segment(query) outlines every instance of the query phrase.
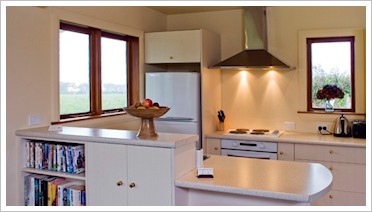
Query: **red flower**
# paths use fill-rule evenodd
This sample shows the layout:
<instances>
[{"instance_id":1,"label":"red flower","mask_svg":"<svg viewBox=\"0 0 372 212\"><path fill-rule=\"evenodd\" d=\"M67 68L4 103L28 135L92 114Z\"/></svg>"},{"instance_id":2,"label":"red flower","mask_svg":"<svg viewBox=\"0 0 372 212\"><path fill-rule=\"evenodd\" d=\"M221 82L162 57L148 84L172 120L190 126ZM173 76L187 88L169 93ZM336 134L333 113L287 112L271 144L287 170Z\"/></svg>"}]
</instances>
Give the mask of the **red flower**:
<instances>
[{"instance_id":1,"label":"red flower","mask_svg":"<svg viewBox=\"0 0 372 212\"><path fill-rule=\"evenodd\" d=\"M324 87L317 92L317 99L329 99L338 98L342 99L344 96L344 92L339 88L335 85L325 85Z\"/></svg>"}]
</instances>

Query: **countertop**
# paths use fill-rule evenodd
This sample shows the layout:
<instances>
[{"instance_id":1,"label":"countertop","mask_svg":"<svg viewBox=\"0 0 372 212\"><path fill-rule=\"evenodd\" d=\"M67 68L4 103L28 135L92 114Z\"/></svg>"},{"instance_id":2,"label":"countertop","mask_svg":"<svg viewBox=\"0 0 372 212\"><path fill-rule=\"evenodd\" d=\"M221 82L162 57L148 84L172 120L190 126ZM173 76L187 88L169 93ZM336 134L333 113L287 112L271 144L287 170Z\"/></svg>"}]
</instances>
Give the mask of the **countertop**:
<instances>
[{"instance_id":1,"label":"countertop","mask_svg":"<svg viewBox=\"0 0 372 212\"><path fill-rule=\"evenodd\" d=\"M93 128L75 127L71 127L63 126L61 131L49 131L47 127L34 128L16 131L16 136L21 136L25 138L37 138L42 139L57 140L61 140L65 141L68 140L78 142L76 141L87 142L100 142L117 144L121 144L141 146L159 147L168 148L176 148L183 145L188 144L191 142L196 142L198 139L198 135L184 134L162 133L158 133L159 137L148 139L142 139L137 137L137 131L121 130L107 129Z\"/></svg>"},{"instance_id":2,"label":"countertop","mask_svg":"<svg viewBox=\"0 0 372 212\"><path fill-rule=\"evenodd\" d=\"M269 141L276 142L299 143L307 144L328 145L345 146L354 147L366 147L366 139L357 138L349 137L336 137L332 135L322 135L318 133L311 133L289 132L283 132L278 138L272 137L253 136L255 141ZM207 138L232 139L241 140L253 140L248 138L243 135L235 134L237 135L226 135L227 131L217 131L210 133L205 136Z\"/></svg>"},{"instance_id":3,"label":"countertop","mask_svg":"<svg viewBox=\"0 0 372 212\"><path fill-rule=\"evenodd\" d=\"M268 160L241 158L213 155L202 163L204 167L214 167L214 178L197 178L197 171L196 169L177 179L175 185L178 187L228 193L286 200L304 202L311 202L318 199L330 190L333 178L332 174L327 168L320 164L316 163L308 163L288 161Z\"/></svg>"}]
</instances>

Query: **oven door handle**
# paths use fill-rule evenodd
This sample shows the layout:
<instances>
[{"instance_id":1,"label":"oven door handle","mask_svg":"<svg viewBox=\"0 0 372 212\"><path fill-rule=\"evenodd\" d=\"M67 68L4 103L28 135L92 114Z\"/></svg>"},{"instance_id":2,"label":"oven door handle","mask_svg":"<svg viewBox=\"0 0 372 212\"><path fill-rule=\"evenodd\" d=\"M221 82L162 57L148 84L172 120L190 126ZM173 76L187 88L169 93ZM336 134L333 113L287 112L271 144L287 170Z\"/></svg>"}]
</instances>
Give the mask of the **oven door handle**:
<instances>
[{"instance_id":1,"label":"oven door handle","mask_svg":"<svg viewBox=\"0 0 372 212\"><path fill-rule=\"evenodd\" d=\"M268 154L261 154L263 153L257 154L234 154L228 153L227 156L236 157L252 158L259 159L271 159L270 155Z\"/></svg>"}]
</instances>

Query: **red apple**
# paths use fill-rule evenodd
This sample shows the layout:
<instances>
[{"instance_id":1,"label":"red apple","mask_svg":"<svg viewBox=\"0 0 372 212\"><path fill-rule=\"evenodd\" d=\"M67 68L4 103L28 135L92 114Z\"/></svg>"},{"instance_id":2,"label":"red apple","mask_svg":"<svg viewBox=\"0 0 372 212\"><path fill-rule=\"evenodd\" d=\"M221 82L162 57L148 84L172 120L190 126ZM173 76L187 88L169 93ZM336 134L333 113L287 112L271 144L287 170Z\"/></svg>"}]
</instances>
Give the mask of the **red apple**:
<instances>
[{"instance_id":1,"label":"red apple","mask_svg":"<svg viewBox=\"0 0 372 212\"><path fill-rule=\"evenodd\" d=\"M153 106L152 100L147 98L147 99L144 100L142 104L145 108L149 108Z\"/></svg>"}]
</instances>

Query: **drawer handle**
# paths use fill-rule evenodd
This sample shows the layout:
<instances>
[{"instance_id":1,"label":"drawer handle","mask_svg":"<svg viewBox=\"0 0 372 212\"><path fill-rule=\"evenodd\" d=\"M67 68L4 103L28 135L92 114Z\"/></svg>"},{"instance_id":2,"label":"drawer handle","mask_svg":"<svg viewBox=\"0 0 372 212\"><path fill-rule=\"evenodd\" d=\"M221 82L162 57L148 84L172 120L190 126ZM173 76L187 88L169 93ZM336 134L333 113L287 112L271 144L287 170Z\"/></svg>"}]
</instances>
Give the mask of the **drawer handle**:
<instances>
[{"instance_id":1,"label":"drawer handle","mask_svg":"<svg viewBox=\"0 0 372 212\"><path fill-rule=\"evenodd\" d=\"M220 148L216 147L215 146L214 150L218 150Z\"/></svg>"},{"instance_id":2,"label":"drawer handle","mask_svg":"<svg viewBox=\"0 0 372 212\"><path fill-rule=\"evenodd\" d=\"M117 184L117 186L122 186L123 185L123 181L118 181Z\"/></svg>"},{"instance_id":3,"label":"drawer handle","mask_svg":"<svg viewBox=\"0 0 372 212\"><path fill-rule=\"evenodd\" d=\"M329 166L329 170L333 171L331 170L335 169L331 166L330 168Z\"/></svg>"},{"instance_id":4,"label":"drawer handle","mask_svg":"<svg viewBox=\"0 0 372 212\"><path fill-rule=\"evenodd\" d=\"M131 183L130 183L129 187L132 188L133 188L137 185L133 182Z\"/></svg>"},{"instance_id":5,"label":"drawer handle","mask_svg":"<svg viewBox=\"0 0 372 212\"><path fill-rule=\"evenodd\" d=\"M330 150L329 153L332 154L335 152L332 150Z\"/></svg>"},{"instance_id":6,"label":"drawer handle","mask_svg":"<svg viewBox=\"0 0 372 212\"><path fill-rule=\"evenodd\" d=\"M329 195L329 198L332 199L335 197L333 195Z\"/></svg>"},{"instance_id":7,"label":"drawer handle","mask_svg":"<svg viewBox=\"0 0 372 212\"><path fill-rule=\"evenodd\" d=\"M280 155L284 155L284 152L280 151L282 152L279 152Z\"/></svg>"}]
</instances>

